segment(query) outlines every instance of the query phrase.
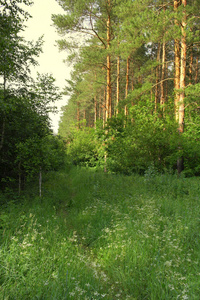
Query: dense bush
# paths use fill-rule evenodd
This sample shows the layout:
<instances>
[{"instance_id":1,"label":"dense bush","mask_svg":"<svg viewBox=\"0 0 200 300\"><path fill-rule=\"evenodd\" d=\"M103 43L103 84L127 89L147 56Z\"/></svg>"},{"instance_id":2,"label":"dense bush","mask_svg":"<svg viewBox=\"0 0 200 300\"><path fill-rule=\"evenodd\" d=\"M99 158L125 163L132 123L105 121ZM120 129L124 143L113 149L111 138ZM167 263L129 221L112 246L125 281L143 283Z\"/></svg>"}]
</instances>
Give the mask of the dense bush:
<instances>
[{"instance_id":1,"label":"dense bush","mask_svg":"<svg viewBox=\"0 0 200 300\"><path fill-rule=\"evenodd\" d=\"M72 161L72 163L76 165L93 167L97 166L101 164L101 159L99 153L99 149L101 146L100 141L99 141L95 132L94 128L88 128L86 127L80 130L74 129L75 130L71 133L70 138L67 142L67 154L68 158Z\"/></svg>"},{"instance_id":2,"label":"dense bush","mask_svg":"<svg viewBox=\"0 0 200 300\"><path fill-rule=\"evenodd\" d=\"M184 157L184 174L187 176L200 175L200 146L199 144L200 132L198 124L199 119L198 114L191 109L186 115L185 122L185 129L184 133L180 135L177 129L177 124L174 119L173 114L173 100L168 102L168 106L158 109L155 113L154 104L146 99L142 99L144 100L137 103L129 109L129 114L126 118L123 113L109 119L104 129L101 123L97 124L96 129L85 127L81 129L75 129L69 138L67 149L67 154L75 165L94 167L100 166L108 171L117 173L130 174L135 172L143 175L147 169L152 165L160 172L171 171L176 171L177 167L177 160Z\"/></svg>"}]
</instances>

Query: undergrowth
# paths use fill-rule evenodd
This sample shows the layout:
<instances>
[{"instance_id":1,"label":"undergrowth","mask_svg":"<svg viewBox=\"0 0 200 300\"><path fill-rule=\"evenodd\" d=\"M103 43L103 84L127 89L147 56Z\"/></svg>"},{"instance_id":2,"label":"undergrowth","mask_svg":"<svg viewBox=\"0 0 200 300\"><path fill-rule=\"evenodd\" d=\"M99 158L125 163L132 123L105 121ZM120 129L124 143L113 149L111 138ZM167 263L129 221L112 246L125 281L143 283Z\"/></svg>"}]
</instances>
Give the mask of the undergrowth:
<instances>
[{"instance_id":1,"label":"undergrowth","mask_svg":"<svg viewBox=\"0 0 200 300\"><path fill-rule=\"evenodd\" d=\"M0 221L0 235L1 239L0 254L0 299L106 299L110 300L125 299L137 300L152 299L200 299L200 227L199 178L177 178L171 174L161 175L147 171L144 177L133 175L128 177L120 175L114 175L83 168L75 168L68 172L51 173L44 179L43 198L23 196L23 200L10 201L1 206Z\"/></svg>"}]
</instances>

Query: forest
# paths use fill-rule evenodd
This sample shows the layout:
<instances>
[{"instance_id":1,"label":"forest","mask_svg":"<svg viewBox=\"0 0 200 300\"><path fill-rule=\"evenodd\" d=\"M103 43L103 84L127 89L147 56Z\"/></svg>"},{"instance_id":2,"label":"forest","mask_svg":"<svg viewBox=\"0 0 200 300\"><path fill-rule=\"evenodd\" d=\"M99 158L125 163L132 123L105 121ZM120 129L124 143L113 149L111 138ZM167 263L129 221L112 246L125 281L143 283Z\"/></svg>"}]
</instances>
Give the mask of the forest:
<instances>
[{"instance_id":1,"label":"forest","mask_svg":"<svg viewBox=\"0 0 200 300\"><path fill-rule=\"evenodd\" d=\"M199 17L200 1L134 1L130 0L120 1L115 0L99 1L72 1L60 0L59 3L63 8L65 15L53 15L53 21L62 38L58 42L59 49L68 52L67 61L73 65L73 71L64 92L70 97L68 104L64 107L59 129L59 134L64 137L68 145L68 154L72 156L74 164L88 166L100 166L111 172L129 174L136 172L142 174L150 167L156 168L159 172L176 170L180 174L183 170L186 176L199 175L199 91Z\"/></svg>"},{"instance_id":2,"label":"forest","mask_svg":"<svg viewBox=\"0 0 200 300\"><path fill-rule=\"evenodd\" d=\"M38 64L37 59L42 51L43 38L39 36L36 42L25 40L22 33L29 18L28 7L34 4L34 0L0 0L0 300L24 299L55 300L172 300L200 300L200 183L200 82L199 78L200 44L200 0L55 0L63 8L63 14L52 14L52 22L58 34L57 48L66 53L66 63L72 67L71 76L62 91L57 87L53 74L38 74L36 79L32 77L31 67ZM57 113L56 102L66 94L69 100L63 108L57 135L53 133L49 113Z\"/></svg>"}]
</instances>

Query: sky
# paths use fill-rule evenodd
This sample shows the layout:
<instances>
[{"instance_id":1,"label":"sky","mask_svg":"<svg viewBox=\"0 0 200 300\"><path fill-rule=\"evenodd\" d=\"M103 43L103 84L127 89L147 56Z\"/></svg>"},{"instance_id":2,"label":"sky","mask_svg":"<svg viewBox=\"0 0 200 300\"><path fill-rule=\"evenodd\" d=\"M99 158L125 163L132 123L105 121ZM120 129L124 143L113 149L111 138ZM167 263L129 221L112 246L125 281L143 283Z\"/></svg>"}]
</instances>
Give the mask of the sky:
<instances>
[{"instance_id":1,"label":"sky","mask_svg":"<svg viewBox=\"0 0 200 300\"><path fill-rule=\"evenodd\" d=\"M56 1L57 0L34 0L34 4L30 7L26 7L25 10L29 12L32 17L28 21L26 24L27 28L25 29L24 36L26 40L35 41L41 36L44 35L43 53L41 53L39 59L38 57L39 66L31 69L32 77L35 78L37 73L51 73L56 80L56 85L62 89L66 86L66 79L70 78L71 67L62 61L67 57L67 52L60 52L56 44L56 40L61 39L57 32L56 34L56 29L52 26L51 15L54 14L65 13L62 9ZM60 112L61 107L67 104L67 96L63 96L62 100L57 101L56 106L58 107L59 113L55 115L49 114L52 121L52 127L57 134L59 118L60 120L61 110Z\"/></svg>"}]
</instances>

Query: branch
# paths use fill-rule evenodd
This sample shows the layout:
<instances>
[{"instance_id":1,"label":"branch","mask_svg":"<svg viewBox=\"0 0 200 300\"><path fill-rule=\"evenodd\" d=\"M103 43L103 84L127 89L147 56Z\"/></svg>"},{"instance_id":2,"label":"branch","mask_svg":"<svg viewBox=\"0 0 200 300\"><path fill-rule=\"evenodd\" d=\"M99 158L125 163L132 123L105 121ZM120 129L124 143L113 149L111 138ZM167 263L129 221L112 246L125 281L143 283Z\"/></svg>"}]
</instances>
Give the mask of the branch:
<instances>
[{"instance_id":1,"label":"branch","mask_svg":"<svg viewBox=\"0 0 200 300\"><path fill-rule=\"evenodd\" d=\"M156 87L156 86L165 81L170 80L174 80L174 78L167 78L163 80L162 80L151 87L152 88Z\"/></svg>"},{"instance_id":2,"label":"branch","mask_svg":"<svg viewBox=\"0 0 200 300\"><path fill-rule=\"evenodd\" d=\"M106 49L106 45L103 40L98 34L94 28L92 20L91 12L90 14L90 22L92 30L100 41L101 41L104 46L105 50Z\"/></svg>"}]
</instances>

